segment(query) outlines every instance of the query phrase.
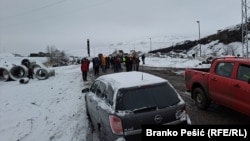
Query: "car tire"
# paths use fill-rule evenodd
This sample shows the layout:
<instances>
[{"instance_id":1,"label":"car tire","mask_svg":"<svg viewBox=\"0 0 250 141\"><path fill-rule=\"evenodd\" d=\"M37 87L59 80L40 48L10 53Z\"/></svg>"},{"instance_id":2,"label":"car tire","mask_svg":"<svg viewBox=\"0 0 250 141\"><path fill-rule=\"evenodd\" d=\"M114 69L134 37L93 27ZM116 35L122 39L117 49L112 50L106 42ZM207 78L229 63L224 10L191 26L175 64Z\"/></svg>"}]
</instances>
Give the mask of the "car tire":
<instances>
[{"instance_id":1,"label":"car tire","mask_svg":"<svg viewBox=\"0 0 250 141\"><path fill-rule=\"evenodd\" d=\"M210 101L205 94L205 92L200 88L198 87L194 89L193 92L195 103L199 109L205 110L209 107L210 103Z\"/></svg>"}]
</instances>

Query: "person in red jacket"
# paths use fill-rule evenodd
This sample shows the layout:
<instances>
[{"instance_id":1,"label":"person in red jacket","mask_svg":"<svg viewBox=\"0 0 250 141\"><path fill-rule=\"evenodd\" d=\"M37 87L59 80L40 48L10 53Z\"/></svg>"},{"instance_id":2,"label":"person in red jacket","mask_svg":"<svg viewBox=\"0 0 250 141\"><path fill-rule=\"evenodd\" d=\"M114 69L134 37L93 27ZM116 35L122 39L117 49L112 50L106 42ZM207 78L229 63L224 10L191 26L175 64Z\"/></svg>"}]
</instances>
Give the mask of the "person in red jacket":
<instances>
[{"instance_id":1,"label":"person in red jacket","mask_svg":"<svg viewBox=\"0 0 250 141\"><path fill-rule=\"evenodd\" d=\"M87 74L89 70L89 62L85 57L82 61L81 65L81 69L82 73L83 81L87 81Z\"/></svg>"}]
</instances>

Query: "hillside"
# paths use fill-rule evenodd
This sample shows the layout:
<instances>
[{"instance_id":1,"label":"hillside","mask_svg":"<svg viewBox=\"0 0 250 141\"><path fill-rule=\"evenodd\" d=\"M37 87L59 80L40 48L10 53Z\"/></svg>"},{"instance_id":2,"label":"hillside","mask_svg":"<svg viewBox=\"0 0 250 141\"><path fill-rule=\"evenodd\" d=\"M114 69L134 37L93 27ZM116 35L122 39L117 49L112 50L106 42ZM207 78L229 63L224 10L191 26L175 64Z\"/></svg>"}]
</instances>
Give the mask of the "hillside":
<instances>
[{"instance_id":1,"label":"hillside","mask_svg":"<svg viewBox=\"0 0 250 141\"><path fill-rule=\"evenodd\" d=\"M238 24L238 25L221 30L218 30L217 33L201 38L201 44L204 45L208 44L212 42L217 41L217 45L218 43L222 43L226 45L235 42L242 42L242 37L241 24ZM158 49L150 51L150 53L157 53L155 52L167 53L171 51L180 52L187 51L194 47L195 46L199 45L199 40L186 40L181 43L178 43L174 45L169 46L165 48Z\"/></svg>"},{"instance_id":2,"label":"hillside","mask_svg":"<svg viewBox=\"0 0 250 141\"><path fill-rule=\"evenodd\" d=\"M197 35L166 35L164 36L160 36L147 38L124 42L112 43L108 45L94 46L90 45L90 56L96 56L100 53L105 54L103 55L108 55L115 51L123 50L123 52L128 53L132 51L137 51L147 53L155 53L160 52L163 54L172 51L176 53L183 52L188 52L185 54L191 57L193 53L198 55L199 51L199 41ZM202 37L201 40L202 56L204 57L212 55L216 56L229 55L238 55L242 56L242 48L241 39L242 33L241 28L241 24L237 24L239 25L232 26L219 30L213 34L208 34ZM76 49L63 50L70 56L74 56L83 57L88 56L86 44L82 49Z\"/></svg>"}]
</instances>

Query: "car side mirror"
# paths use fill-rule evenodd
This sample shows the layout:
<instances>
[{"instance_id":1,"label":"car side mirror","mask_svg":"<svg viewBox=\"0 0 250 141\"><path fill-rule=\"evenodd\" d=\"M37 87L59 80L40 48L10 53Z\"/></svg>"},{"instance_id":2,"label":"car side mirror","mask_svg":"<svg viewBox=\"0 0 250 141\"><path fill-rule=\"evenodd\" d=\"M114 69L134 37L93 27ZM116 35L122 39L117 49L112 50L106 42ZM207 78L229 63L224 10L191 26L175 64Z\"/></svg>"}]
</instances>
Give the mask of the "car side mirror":
<instances>
[{"instance_id":1,"label":"car side mirror","mask_svg":"<svg viewBox=\"0 0 250 141\"><path fill-rule=\"evenodd\" d=\"M84 88L86 89L82 89L82 93L90 92L88 91L91 89L87 88Z\"/></svg>"},{"instance_id":2,"label":"car side mirror","mask_svg":"<svg viewBox=\"0 0 250 141\"><path fill-rule=\"evenodd\" d=\"M97 96L102 98L104 95L99 88L98 90L97 88L97 93L96 91Z\"/></svg>"},{"instance_id":3,"label":"car side mirror","mask_svg":"<svg viewBox=\"0 0 250 141\"><path fill-rule=\"evenodd\" d=\"M248 84L250 84L250 77L248 80Z\"/></svg>"}]
</instances>

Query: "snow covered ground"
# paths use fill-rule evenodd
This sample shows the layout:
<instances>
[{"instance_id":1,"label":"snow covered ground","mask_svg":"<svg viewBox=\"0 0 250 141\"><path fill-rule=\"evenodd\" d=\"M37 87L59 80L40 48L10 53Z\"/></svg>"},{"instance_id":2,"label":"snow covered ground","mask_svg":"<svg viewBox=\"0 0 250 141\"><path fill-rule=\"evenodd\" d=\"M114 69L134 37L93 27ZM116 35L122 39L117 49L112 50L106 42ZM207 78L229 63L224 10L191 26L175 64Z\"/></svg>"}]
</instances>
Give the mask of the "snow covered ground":
<instances>
[{"instance_id":1,"label":"snow covered ground","mask_svg":"<svg viewBox=\"0 0 250 141\"><path fill-rule=\"evenodd\" d=\"M51 140L70 141L68 140L77 141L83 140L86 138L86 134L88 130L87 118L85 113L84 98L81 91L84 86L81 77L81 73L79 70L79 66L75 65L75 66L60 67L56 68L56 75L46 80L31 79L28 84L21 84L17 81L1 82L0 83L0 140L4 141L15 141L19 140L32 141L36 140L39 141L47 141Z\"/></svg>"},{"instance_id":2,"label":"snow covered ground","mask_svg":"<svg viewBox=\"0 0 250 141\"><path fill-rule=\"evenodd\" d=\"M71 66L55 67L55 76L52 76L45 80L39 80L36 78L29 80L29 83L25 84L20 84L19 81L0 81L0 140L3 141L79 141L86 141L89 131L89 127L85 109L85 105L84 96L81 92L82 89L88 86L87 83L83 83L80 69L80 65L69 65ZM153 57L153 58L147 57L145 66L162 67L197 67L200 61L193 59L177 59ZM17 63L24 58L9 56L2 57L0 65ZM45 61L44 58L35 58L39 61ZM96 136L93 136L97 140Z\"/></svg>"}]
</instances>

